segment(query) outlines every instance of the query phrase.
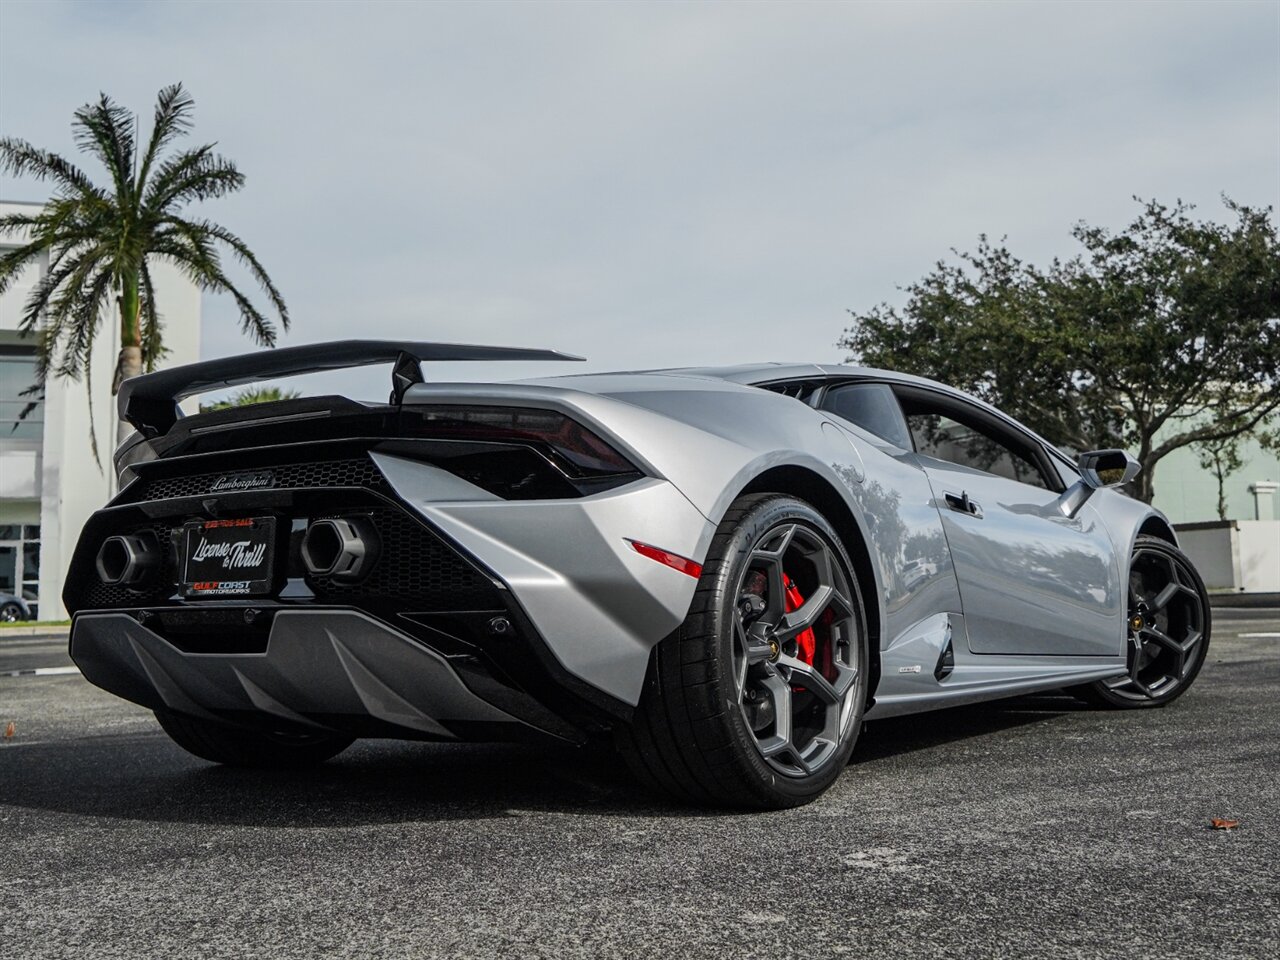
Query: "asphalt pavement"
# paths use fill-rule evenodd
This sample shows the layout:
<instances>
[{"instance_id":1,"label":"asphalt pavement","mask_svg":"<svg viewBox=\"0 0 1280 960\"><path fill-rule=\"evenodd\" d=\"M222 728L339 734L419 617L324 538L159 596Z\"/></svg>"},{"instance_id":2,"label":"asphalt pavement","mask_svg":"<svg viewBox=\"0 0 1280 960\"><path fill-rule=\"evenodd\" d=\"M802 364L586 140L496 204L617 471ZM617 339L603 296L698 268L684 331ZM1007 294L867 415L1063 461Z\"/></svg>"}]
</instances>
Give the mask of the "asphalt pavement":
<instances>
[{"instance_id":1,"label":"asphalt pavement","mask_svg":"<svg viewBox=\"0 0 1280 960\"><path fill-rule=\"evenodd\" d=\"M690 811L646 796L611 757L551 747L360 743L321 769L300 774L225 770L191 758L169 742L147 712L90 687L77 673L29 673L68 666L63 638L0 639L0 732L11 721L14 735L0 740L0 958L552 957L960 957L1273 958L1280 948L1280 612L1219 610L1209 661L1193 690L1167 709L1129 713L1095 711L1064 697L1037 697L870 724L845 775L822 800L794 812L746 815ZM1234 831L1210 829L1214 817L1239 820Z\"/></svg>"}]
</instances>

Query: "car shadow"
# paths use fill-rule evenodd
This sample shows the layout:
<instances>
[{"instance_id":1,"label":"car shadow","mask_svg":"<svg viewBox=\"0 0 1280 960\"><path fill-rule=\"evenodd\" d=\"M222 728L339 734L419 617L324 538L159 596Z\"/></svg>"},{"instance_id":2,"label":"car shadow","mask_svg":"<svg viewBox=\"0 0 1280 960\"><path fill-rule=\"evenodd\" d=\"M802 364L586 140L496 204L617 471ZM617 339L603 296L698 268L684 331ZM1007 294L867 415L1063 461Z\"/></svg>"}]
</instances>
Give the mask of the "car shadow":
<instances>
[{"instance_id":1,"label":"car shadow","mask_svg":"<svg viewBox=\"0 0 1280 960\"><path fill-rule=\"evenodd\" d=\"M530 811L645 817L719 816L726 812L691 809L648 794L612 751L555 745L455 744L362 741L323 766L302 770L245 770L211 765L190 757L157 730L151 733L8 745L0 748L0 805L92 817L196 824L310 828L511 817ZM1066 698L1025 698L874 722L862 736L852 761L856 765L957 741L993 736L1078 709Z\"/></svg>"},{"instance_id":2,"label":"car shadow","mask_svg":"<svg viewBox=\"0 0 1280 960\"><path fill-rule=\"evenodd\" d=\"M1066 693L1029 696L957 707L868 722L851 758L851 764L861 764L960 741L986 736L1054 719L1065 714L1091 710L1089 706Z\"/></svg>"}]
</instances>

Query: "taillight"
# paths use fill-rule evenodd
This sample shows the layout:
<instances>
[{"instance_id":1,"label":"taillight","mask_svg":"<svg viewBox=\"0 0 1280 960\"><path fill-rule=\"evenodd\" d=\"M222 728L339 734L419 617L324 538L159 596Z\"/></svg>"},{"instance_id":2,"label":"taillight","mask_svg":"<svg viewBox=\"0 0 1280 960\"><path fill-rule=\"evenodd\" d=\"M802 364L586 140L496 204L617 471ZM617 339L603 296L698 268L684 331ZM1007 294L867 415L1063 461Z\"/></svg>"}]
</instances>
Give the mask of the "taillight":
<instances>
[{"instance_id":1,"label":"taillight","mask_svg":"<svg viewBox=\"0 0 1280 960\"><path fill-rule=\"evenodd\" d=\"M487 406L448 406L414 410L422 417L415 436L437 439L528 443L542 448L570 467L570 473L576 475L635 473L638 469L620 453L591 430L569 417L557 412L542 409Z\"/></svg>"}]
</instances>

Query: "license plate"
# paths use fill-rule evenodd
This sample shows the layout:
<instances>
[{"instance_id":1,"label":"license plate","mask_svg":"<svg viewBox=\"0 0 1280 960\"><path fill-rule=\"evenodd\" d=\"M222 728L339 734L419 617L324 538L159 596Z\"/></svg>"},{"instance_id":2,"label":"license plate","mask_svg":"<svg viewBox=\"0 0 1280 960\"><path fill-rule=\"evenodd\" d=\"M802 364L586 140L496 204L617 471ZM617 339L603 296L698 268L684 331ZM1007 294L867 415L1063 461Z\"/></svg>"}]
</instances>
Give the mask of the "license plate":
<instances>
[{"instance_id":1,"label":"license plate","mask_svg":"<svg viewBox=\"0 0 1280 960\"><path fill-rule=\"evenodd\" d=\"M272 570L275 541L275 519L269 517L198 521L184 525L182 534L183 592L188 597L252 596L270 592L272 585Z\"/></svg>"}]
</instances>

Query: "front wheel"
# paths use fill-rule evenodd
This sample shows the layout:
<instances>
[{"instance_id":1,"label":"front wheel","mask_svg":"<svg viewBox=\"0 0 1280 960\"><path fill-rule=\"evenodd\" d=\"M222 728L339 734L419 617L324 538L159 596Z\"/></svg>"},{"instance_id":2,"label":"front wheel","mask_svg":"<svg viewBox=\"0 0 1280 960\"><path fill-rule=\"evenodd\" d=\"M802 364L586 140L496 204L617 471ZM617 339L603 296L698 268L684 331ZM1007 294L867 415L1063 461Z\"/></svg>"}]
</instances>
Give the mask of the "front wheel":
<instances>
[{"instance_id":1,"label":"front wheel","mask_svg":"<svg viewBox=\"0 0 1280 960\"><path fill-rule=\"evenodd\" d=\"M859 730L866 696L868 645L862 598L847 555L830 523L808 503L783 495L751 495L733 503L711 545L689 615L680 628L655 648L634 723L618 731L619 745L634 770L647 783L682 800L706 805L777 809L808 803L827 789L846 766Z\"/></svg>"},{"instance_id":2,"label":"front wheel","mask_svg":"<svg viewBox=\"0 0 1280 960\"><path fill-rule=\"evenodd\" d=\"M1135 545L1130 566L1128 609L1127 670L1123 675L1072 688L1070 692L1096 705L1122 709L1158 708L1174 700L1190 687L1204 663L1209 644L1211 628L1209 600L1203 581L1187 556L1175 546L1157 537L1139 536Z\"/></svg>"},{"instance_id":3,"label":"front wheel","mask_svg":"<svg viewBox=\"0 0 1280 960\"><path fill-rule=\"evenodd\" d=\"M165 710L156 710L155 715L161 726L173 741L191 754L211 762L234 766L263 768L302 767L321 763L345 749L353 742L353 738L321 733L263 732L226 725Z\"/></svg>"}]
</instances>

